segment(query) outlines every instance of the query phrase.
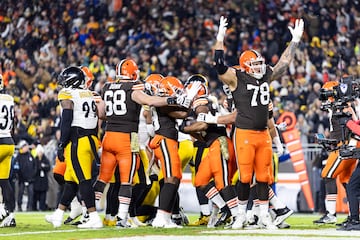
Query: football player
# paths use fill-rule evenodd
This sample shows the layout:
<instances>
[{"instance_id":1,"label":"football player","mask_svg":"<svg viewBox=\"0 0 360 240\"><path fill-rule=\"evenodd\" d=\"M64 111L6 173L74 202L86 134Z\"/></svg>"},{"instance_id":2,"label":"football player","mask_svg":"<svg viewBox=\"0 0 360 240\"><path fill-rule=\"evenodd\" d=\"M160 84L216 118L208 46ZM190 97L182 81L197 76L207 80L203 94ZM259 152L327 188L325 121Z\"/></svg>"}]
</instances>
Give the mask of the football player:
<instances>
[{"instance_id":1,"label":"football player","mask_svg":"<svg viewBox=\"0 0 360 240\"><path fill-rule=\"evenodd\" d=\"M14 120L14 101L13 97L8 94L4 93L4 86L3 77L0 73L0 187L2 192L4 203L0 203L0 227L16 227L16 222L14 216L15 202L14 191L11 185L9 180L11 167L11 162L15 149L14 141L12 137L12 133Z\"/></svg>"},{"instance_id":2,"label":"football player","mask_svg":"<svg viewBox=\"0 0 360 240\"><path fill-rule=\"evenodd\" d=\"M278 62L273 68L266 65L263 57L256 50L247 50L242 53L239 58L240 70L226 66L224 56L224 39L228 23L226 18L221 15L218 33L216 38L214 58L219 79L228 86L232 93L234 102L237 112L233 140L235 148L237 164L240 172L240 190L238 194L239 200L240 214L233 226L235 228L242 228L246 220L246 211L250 190L250 184L254 170L255 172L257 185L256 186L260 203L260 212L259 221L262 225L271 227L272 221L268 211L269 207L268 192L269 175L268 170L272 160L272 147L270 135L267 128L268 114L268 105L270 101L270 91L269 82L274 79L278 79L285 72L294 56L302 36L304 27L304 23L302 19L296 19L294 27L288 26L293 38L281 56Z\"/></svg>"},{"instance_id":3,"label":"football player","mask_svg":"<svg viewBox=\"0 0 360 240\"><path fill-rule=\"evenodd\" d=\"M209 152L203 157L198 165L195 177L195 186L207 194L205 195L218 205L218 201L216 201L215 196L216 192L220 192L221 200L224 200L230 212L226 211L224 217L220 219L220 222L215 224L215 226L226 223L224 221L231 215L235 217L238 211L237 206L237 196L231 184L231 178L236 170L234 150L231 140L227 137L227 133L225 125L209 124L202 122L196 122L183 128L184 132L201 132L197 138L199 140L205 142ZM215 97L208 96L207 80L202 74L197 74L192 76L191 76L186 85L191 85L191 78L198 79L196 78L204 79L202 86L203 91L199 91L193 104L192 108L195 114L195 119L200 113L204 114L209 113L217 114L220 110L220 108ZM210 179L214 179L215 186L209 185ZM218 207L222 208L225 206L220 206Z\"/></svg>"},{"instance_id":4,"label":"football player","mask_svg":"<svg viewBox=\"0 0 360 240\"><path fill-rule=\"evenodd\" d=\"M157 106L157 107L170 105L185 104L186 97L178 98L175 96L168 97L150 96L144 92L144 84L139 81L139 70L137 64L131 59L122 59L116 66L116 81L105 83L101 94L104 108L99 111L101 116L106 122L105 134L102 141L102 152L99 177L94 185L97 200L99 201L106 185L114 174L115 166L118 165L120 173L119 208L117 226L122 228L129 227L127 223L128 212L132 194L132 183L135 172L139 165L139 145L138 134L139 116L142 105Z\"/></svg>"},{"instance_id":5,"label":"football player","mask_svg":"<svg viewBox=\"0 0 360 240\"><path fill-rule=\"evenodd\" d=\"M62 108L61 121L61 136L57 156L60 161L65 161L66 165L66 169L64 175L65 184L63 193L58 207L53 214L45 216L46 221L53 224L54 227L61 227L64 212L68 207L79 189L81 197L85 204L89 213L89 220L85 223L77 225L80 228L99 228L104 227L95 207L95 196L91 182L93 161L96 157L99 146L99 140L97 136L97 128L98 122L97 107L92 92L86 88L85 84L86 80L85 74L81 68L76 66L71 66L64 69L58 76L58 84L63 87L59 93L58 98Z\"/></svg>"},{"instance_id":6,"label":"football player","mask_svg":"<svg viewBox=\"0 0 360 240\"><path fill-rule=\"evenodd\" d=\"M176 119L182 119L186 117L188 113L187 109L170 107L157 107L152 113L152 117L155 129L155 137L150 141L149 146L153 149L155 156L161 163L161 169L164 179L164 183L160 190L159 199L159 205L156 216L152 224L153 227L164 227L169 228L182 227L175 224L171 221L171 215L180 181L182 177L182 173L181 162L178 151L178 131L176 127ZM183 85L179 79L173 76L167 76L161 81L159 89L159 95L168 97L180 95L182 96ZM183 106L187 108L189 107L200 86L200 82L196 82L191 89L187 92L185 104Z\"/></svg>"}]
</instances>

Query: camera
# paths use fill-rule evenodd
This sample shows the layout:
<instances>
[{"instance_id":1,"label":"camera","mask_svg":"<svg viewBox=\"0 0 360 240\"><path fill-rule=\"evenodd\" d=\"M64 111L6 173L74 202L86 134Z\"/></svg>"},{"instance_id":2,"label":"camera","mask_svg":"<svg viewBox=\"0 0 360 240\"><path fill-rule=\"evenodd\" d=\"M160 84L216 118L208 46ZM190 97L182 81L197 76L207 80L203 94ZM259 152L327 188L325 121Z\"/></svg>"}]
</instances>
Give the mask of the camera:
<instances>
[{"instance_id":1,"label":"camera","mask_svg":"<svg viewBox=\"0 0 360 240\"><path fill-rule=\"evenodd\" d=\"M344 145L344 147L340 148L339 153L340 157L343 159L359 159L360 157L360 148L358 148L351 146Z\"/></svg>"},{"instance_id":2,"label":"camera","mask_svg":"<svg viewBox=\"0 0 360 240\"><path fill-rule=\"evenodd\" d=\"M324 134L320 133L316 133L315 136L316 142L324 147L324 149L328 150L329 151L333 151L338 149L337 146L339 142L338 140L334 139L329 139L324 136Z\"/></svg>"},{"instance_id":3,"label":"camera","mask_svg":"<svg viewBox=\"0 0 360 240\"><path fill-rule=\"evenodd\" d=\"M332 89L326 89L324 88L320 89L320 93L319 98L324 104L324 105L329 105L325 107L322 108L330 107L328 102L329 98L333 98L332 105L336 108L345 105L349 102L360 96L359 91L360 93L360 81L352 76L348 76L341 79L341 81L337 84L333 84Z\"/></svg>"}]
</instances>

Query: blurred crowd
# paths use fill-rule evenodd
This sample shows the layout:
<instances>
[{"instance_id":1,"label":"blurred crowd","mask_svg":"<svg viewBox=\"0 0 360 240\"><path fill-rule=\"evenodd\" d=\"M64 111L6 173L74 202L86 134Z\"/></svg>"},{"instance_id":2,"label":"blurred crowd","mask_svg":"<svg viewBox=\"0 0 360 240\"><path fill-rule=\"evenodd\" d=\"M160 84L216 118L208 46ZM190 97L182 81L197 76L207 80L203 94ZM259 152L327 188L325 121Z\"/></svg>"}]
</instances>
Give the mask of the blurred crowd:
<instances>
[{"instance_id":1,"label":"blurred crowd","mask_svg":"<svg viewBox=\"0 0 360 240\"><path fill-rule=\"evenodd\" d=\"M45 154L52 165L55 159L56 139L59 123L59 109L57 99L58 90L56 80L59 73L65 66L78 65L88 66L96 77L92 87L95 91L100 91L104 83L115 76L115 66L122 58L133 58L139 66L143 80L149 73L160 73L164 75L173 75L184 81L192 74L201 73L210 79L210 90L220 101L225 97L213 65L213 46L215 42L218 24L221 14L230 20L225 40L226 52L225 60L228 66L238 65L238 57L242 51L251 48L260 51L270 65L274 65L291 38L288 26L292 26L296 18L303 18L305 22L305 32L298 52L286 75L270 84L276 118L284 111L293 111L297 117L297 127L300 131L303 144L314 142L313 134L317 132L327 133L329 129L327 113L320 110L319 91L324 82L337 79L345 73L360 78L360 5L359 1L289 0L264 0L260 1L244 0L225 0L221 1L203 0L166 1L162 0L73 0L38 0L34 1L20 0L16 1L4 0L0 2L0 66L7 92L14 96L16 104L15 119L16 123L14 137L16 143L24 139L30 144L45 146Z\"/></svg>"}]
</instances>

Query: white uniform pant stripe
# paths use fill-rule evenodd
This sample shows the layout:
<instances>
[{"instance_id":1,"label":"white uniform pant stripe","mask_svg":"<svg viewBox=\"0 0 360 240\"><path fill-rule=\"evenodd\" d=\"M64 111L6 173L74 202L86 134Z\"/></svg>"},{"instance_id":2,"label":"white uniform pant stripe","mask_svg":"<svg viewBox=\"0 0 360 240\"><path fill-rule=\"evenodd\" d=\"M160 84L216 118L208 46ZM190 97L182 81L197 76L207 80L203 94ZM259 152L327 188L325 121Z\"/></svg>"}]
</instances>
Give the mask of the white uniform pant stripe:
<instances>
[{"instance_id":1,"label":"white uniform pant stripe","mask_svg":"<svg viewBox=\"0 0 360 240\"><path fill-rule=\"evenodd\" d=\"M164 157L165 173L165 177L167 178L172 177L171 166L171 159L169 154L168 151L167 145L165 140L162 140L160 144L160 146L162 153Z\"/></svg>"}]
</instances>

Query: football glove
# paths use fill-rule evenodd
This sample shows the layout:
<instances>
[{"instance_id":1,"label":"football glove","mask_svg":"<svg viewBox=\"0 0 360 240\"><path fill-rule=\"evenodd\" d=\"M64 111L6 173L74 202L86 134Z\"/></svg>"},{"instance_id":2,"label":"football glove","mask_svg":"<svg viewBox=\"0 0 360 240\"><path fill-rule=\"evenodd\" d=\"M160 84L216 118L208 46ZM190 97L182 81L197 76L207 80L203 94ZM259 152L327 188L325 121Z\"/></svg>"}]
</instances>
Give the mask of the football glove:
<instances>
[{"instance_id":1,"label":"football glove","mask_svg":"<svg viewBox=\"0 0 360 240\"><path fill-rule=\"evenodd\" d=\"M155 94L153 92L152 89L152 85L151 84L146 82L144 85L144 92L149 95L151 96Z\"/></svg>"},{"instance_id":2,"label":"football glove","mask_svg":"<svg viewBox=\"0 0 360 240\"><path fill-rule=\"evenodd\" d=\"M232 99L233 97L231 91L232 90L230 90L228 85L224 84L223 86L223 90L226 95L228 99Z\"/></svg>"},{"instance_id":3,"label":"football glove","mask_svg":"<svg viewBox=\"0 0 360 240\"><path fill-rule=\"evenodd\" d=\"M304 29L304 23L303 19L296 19L295 24L293 29L291 26L288 26L289 29L292 35L292 41L296 43L300 42L300 40L302 36Z\"/></svg>"},{"instance_id":4,"label":"football glove","mask_svg":"<svg viewBox=\"0 0 360 240\"><path fill-rule=\"evenodd\" d=\"M223 16L220 17L220 22L219 24L217 38L216 36L217 41L222 42L224 41L224 39L226 32L228 23L227 22L227 18L226 18Z\"/></svg>"},{"instance_id":5,"label":"football glove","mask_svg":"<svg viewBox=\"0 0 360 240\"><path fill-rule=\"evenodd\" d=\"M216 116L212 115L209 111L208 113L199 113L197 119L198 122L204 122L210 124L217 124L218 116Z\"/></svg>"},{"instance_id":6,"label":"football glove","mask_svg":"<svg viewBox=\"0 0 360 240\"><path fill-rule=\"evenodd\" d=\"M199 81L194 81L189 89L186 90L186 93L179 96L178 95L176 100L177 104L186 108L189 108L194 98L198 93L198 92L201 88L202 83Z\"/></svg>"},{"instance_id":7,"label":"football glove","mask_svg":"<svg viewBox=\"0 0 360 240\"><path fill-rule=\"evenodd\" d=\"M284 122L282 122L276 125L276 127L279 129L277 130L284 131L285 131L287 126L287 124L284 120Z\"/></svg>"},{"instance_id":8,"label":"football glove","mask_svg":"<svg viewBox=\"0 0 360 240\"><path fill-rule=\"evenodd\" d=\"M57 156L60 162L64 162L65 161L64 152L64 148L65 148L64 144L60 143L58 146L57 152Z\"/></svg>"},{"instance_id":9,"label":"football glove","mask_svg":"<svg viewBox=\"0 0 360 240\"><path fill-rule=\"evenodd\" d=\"M187 108L189 108L191 104L192 101L193 100L189 98L185 95L181 95L176 97L176 101L177 105Z\"/></svg>"},{"instance_id":10,"label":"football glove","mask_svg":"<svg viewBox=\"0 0 360 240\"><path fill-rule=\"evenodd\" d=\"M273 142L275 143L276 147L277 154L280 156L281 155L284 153L283 145L282 144L279 137L277 136L273 138Z\"/></svg>"}]
</instances>

